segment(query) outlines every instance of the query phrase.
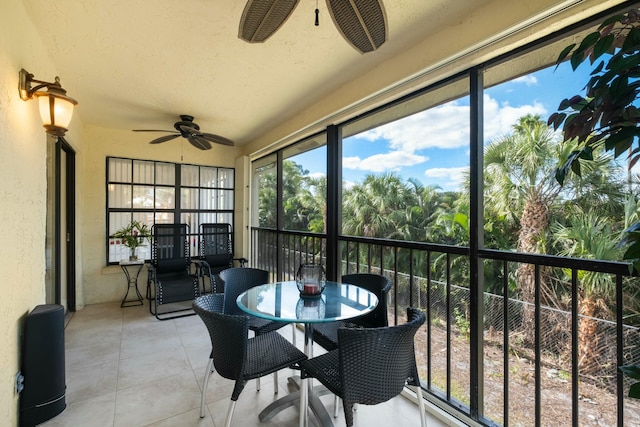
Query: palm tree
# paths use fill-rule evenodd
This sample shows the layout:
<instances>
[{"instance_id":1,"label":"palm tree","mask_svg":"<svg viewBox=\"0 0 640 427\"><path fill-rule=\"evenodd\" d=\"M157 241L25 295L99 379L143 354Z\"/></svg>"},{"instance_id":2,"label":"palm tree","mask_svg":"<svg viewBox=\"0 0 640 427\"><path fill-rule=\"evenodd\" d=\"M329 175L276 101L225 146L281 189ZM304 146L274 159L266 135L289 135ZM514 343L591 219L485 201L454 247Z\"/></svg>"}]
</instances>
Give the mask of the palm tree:
<instances>
[{"instance_id":1,"label":"palm tree","mask_svg":"<svg viewBox=\"0 0 640 427\"><path fill-rule=\"evenodd\" d=\"M519 252L534 253L545 253L545 234L550 222L550 210L552 203L560 192L560 187L550 178L557 162L559 146L553 133L540 116L528 115L520 118L513 128L513 132L490 143L485 149L485 205L491 205L497 213L518 221L520 226L517 239L516 248ZM517 270L516 275L522 300L526 303L533 303L535 294L535 275L534 266L530 264L521 264ZM530 345L533 341L534 321L531 305L525 305L523 324ZM540 278L543 287L548 276L543 272Z\"/></svg>"},{"instance_id":2,"label":"palm tree","mask_svg":"<svg viewBox=\"0 0 640 427\"><path fill-rule=\"evenodd\" d=\"M597 149L594 153L594 161L585 166L580 177L573 173L561 188L553 178L558 162L563 162L575 148L575 144L568 143L560 144L557 137L540 117L528 115L519 119L513 127L513 132L490 143L485 150L485 205L497 215L518 224L516 251L528 253L546 253L551 244L548 238L553 208L562 202L573 203L578 202L600 207L610 212L620 212L621 190L616 174L618 170L610 158ZM523 313L523 324L526 343L533 344L534 319L535 275L534 265L521 263L516 271L516 279L521 298L526 303ZM549 272L542 270L539 277L543 304L554 304L555 294L548 288ZM563 212L560 217L567 217Z\"/></svg>"},{"instance_id":3,"label":"palm tree","mask_svg":"<svg viewBox=\"0 0 640 427\"><path fill-rule=\"evenodd\" d=\"M612 313L610 307L615 305L616 291L616 284L614 278L609 274L593 272L580 272L579 277L580 282L579 299L579 313L582 317L579 322L578 328L579 356L578 365L584 374L594 373L599 368L598 357L601 352L599 346L602 334L598 329L598 318L610 319ZM614 234L609 220L597 214L591 209L584 211L576 206L569 217L569 225L554 224L554 239L565 248L558 254L564 256L575 256L583 258L605 260L618 260L622 255L622 251L617 244L617 240L612 238Z\"/></svg>"},{"instance_id":4,"label":"palm tree","mask_svg":"<svg viewBox=\"0 0 640 427\"><path fill-rule=\"evenodd\" d=\"M414 201L411 193L398 174L392 173L387 173L380 175L368 174L361 184L356 185L345 192L343 199L343 233L357 236L387 238L387 239L402 238L401 225L404 221L406 207L414 205Z\"/></svg>"}]
</instances>

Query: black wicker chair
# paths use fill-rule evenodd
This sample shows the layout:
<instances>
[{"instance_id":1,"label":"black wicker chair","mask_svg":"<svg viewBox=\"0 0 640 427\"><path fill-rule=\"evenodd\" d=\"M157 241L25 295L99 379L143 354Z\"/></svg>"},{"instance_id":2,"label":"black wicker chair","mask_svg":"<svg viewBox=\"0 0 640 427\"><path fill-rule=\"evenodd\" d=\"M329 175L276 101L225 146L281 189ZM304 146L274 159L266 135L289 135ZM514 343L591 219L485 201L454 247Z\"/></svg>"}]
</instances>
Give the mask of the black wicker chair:
<instances>
[{"instance_id":1,"label":"black wicker chair","mask_svg":"<svg viewBox=\"0 0 640 427\"><path fill-rule=\"evenodd\" d=\"M152 255L148 270L147 293L150 313L160 320L193 315L190 304L179 306L175 303L192 301L200 295L199 275L191 273L192 267L189 253L188 224L155 224L152 228ZM160 312L160 307L166 304L172 304L169 309ZM150 295L153 283L154 296Z\"/></svg>"},{"instance_id":2,"label":"black wicker chair","mask_svg":"<svg viewBox=\"0 0 640 427\"><path fill-rule=\"evenodd\" d=\"M224 303L224 294L208 294L197 298L193 302L194 311L197 313L199 309L204 312L212 312L223 313ZM213 350L210 355L205 373L201 395L200 417L205 418L206 393L210 376L214 371L213 366ZM197 305L198 310L195 309Z\"/></svg>"},{"instance_id":3,"label":"black wicker chair","mask_svg":"<svg viewBox=\"0 0 640 427\"><path fill-rule=\"evenodd\" d=\"M228 314L248 315L237 306L236 300L241 293L255 286L269 283L269 272L265 270L250 268L235 267L226 269L220 272L219 277L221 283L225 290L224 295L224 312ZM280 329L288 324L284 322L278 322L260 318L253 316L249 316L249 328L257 336ZM274 378L275 393L277 393L277 372ZM258 377L257 384L257 389L260 390L260 382Z\"/></svg>"},{"instance_id":4,"label":"black wicker chair","mask_svg":"<svg viewBox=\"0 0 640 427\"><path fill-rule=\"evenodd\" d=\"M223 270L234 266L234 260L243 268L248 261L244 258L233 258L233 237L231 225L226 223L204 223L200 225L200 261L202 284L202 291L206 293L206 289L205 276L209 279L210 292L217 293L221 293L225 290L219 285L218 274Z\"/></svg>"},{"instance_id":5,"label":"black wicker chair","mask_svg":"<svg viewBox=\"0 0 640 427\"><path fill-rule=\"evenodd\" d=\"M414 337L419 328L424 324L426 317L422 311L411 307L407 309L408 321L401 325L378 328L339 328L338 333L338 348L323 355L309 359L301 363L303 382L301 388L301 408L307 408L308 400L306 378L316 378L333 393L342 398L347 427L353 426L353 404L375 405L387 401L400 394L406 384L415 386L419 405L422 427L426 426L423 398L416 363L414 345ZM300 415L306 420L306 412Z\"/></svg>"},{"instance_id":6,"label":"black wicker chair","mask_svg":"<svg viewBox=\"0 0 640 427\"><path fill-rule=\"evenodd\" d=\"M328 351L335 350L338 346L338 337L337 332L340 327L365 327L367 328L388 326L387 299L387 295L391 287L391 281L383 276L376 274L362 273L342 275L342 283L353 284L362 287L375 294L378 298L378 304L372 312L360 317L343 322L320 323L314 326L314 333L313 337L314 341Z\"/></svg>"},{"instance_id":7,"label":"black wicker chair","mask_svg":"<svg viewBox=\"0 0 640 427\"><path fill-rule=\"evenodd\" d=\"M216 312L218 301L214 301L209 305L208 295L194 300L193 309L201 318L208 329L212 345L211 360L216 371L223 377L235 381L235 385L227 414L225 426L230 427L236 402L247 381L276 372L281 369L295 366L307 358L304 353L299 350L277 332L263 334L252 338L248 338L250 320L248 315L233 315ZM208 372L213 372L212 368L208 366ZM204 416L202 408L200 417Z\"/></svg>"}]
</instances>

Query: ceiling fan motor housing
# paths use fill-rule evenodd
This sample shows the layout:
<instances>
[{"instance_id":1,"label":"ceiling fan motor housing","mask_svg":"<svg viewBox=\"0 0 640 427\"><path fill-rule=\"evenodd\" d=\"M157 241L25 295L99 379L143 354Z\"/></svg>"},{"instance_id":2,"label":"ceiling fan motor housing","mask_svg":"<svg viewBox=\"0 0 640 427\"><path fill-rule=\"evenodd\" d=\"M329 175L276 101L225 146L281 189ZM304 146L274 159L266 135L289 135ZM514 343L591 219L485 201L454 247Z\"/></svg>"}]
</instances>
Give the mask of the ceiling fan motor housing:
<instances>
[{"instance_id":1,"label":"ceiling fan motor housing","mask_svg":"<svg viewBox=\"0 0 640 427\"><path fill-rule=\"evenodd\" d=\"M179 132L180 132L183 137L186 137L190 134L181 127L185 126L192 129L200 130L200 126L193 122L194 118L193 116L185 115L180 115L181 121L179 121L174 124L174 128Z\"/></svg>"}]
</instances>

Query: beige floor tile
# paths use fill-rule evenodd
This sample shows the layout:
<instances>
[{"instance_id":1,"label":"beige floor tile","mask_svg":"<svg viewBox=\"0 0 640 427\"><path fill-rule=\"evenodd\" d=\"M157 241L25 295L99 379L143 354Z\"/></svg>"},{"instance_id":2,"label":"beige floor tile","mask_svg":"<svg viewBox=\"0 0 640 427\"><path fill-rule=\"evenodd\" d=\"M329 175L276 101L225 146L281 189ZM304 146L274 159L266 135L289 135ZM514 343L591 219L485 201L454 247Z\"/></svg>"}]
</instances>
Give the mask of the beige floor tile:
<instances>
[{"instance_id":1,"label":"beige floor tile","mask_svg":"<svg viewBox=\"0 0 640 427\"><path fill-rule=\"evenodd\" d=\"M76 368L100 365L106 363L118 361L120 357L120 336L116 336L108 338L96 344L88 346L73 348L67 348L65 355L67 366Z\"/></svg>"},{"instance_id":2,"label":"beige floor tile","mask_svg":"<svg viewBox=\"0 0 640 427\"><path fill-rule=\"evenodd\" d=\"M237 402L232 421L232 426L258 426L269 427L273 426L286 427L298 426L298 412L295 406L286 409L275 416L270 420L260 424L258 417L259 412L275 400L286 395L286 389L280 388L278 396L274 394L271 380L267 383L265 376L260 392L256 391L254 381L249 382L241 394ZM208 404L209 411L216 426L223 426L225 421L226 416L230 401L231 393L224 398Z\"/></svg>"},{"instance_id":3,"label":"beige floor tile","mask_svg":"<svg viewBox=\"0 0 640 427\"><path fill-rule=\"evenodd\" d=\"M169 353L178 348L182 348L182 344L175 331L167 330L167 334L163 334L154 329L147 334L142 333L132 334L126 337L123 336L121 343L121 350L120 355L121 359L126 359L145 356L160 353Z\"/></svg>"},{"instance_id":4,"label":"beige floor tile","mask_svg":"<svg viewBox=\"0 0 640 427\"><path fill-rule=\"evenodd\" d=\"M188 347L196 345L203 342L211 345L210 336L203 322L198 323L191 326L187 329L178 330L178 335L184 347Z\"/></svg>"},{"instance_id":5,"label":"beige floor tile","mask_svg":"<svg viewBox=\"0 0 640 427\"><path fill-rule=\"evenodd\" d=\"M150 424L146 427L215 427L211 418L207 411L205 418L200 418L200 413L198 408L197 410L193 410L174 416L158 422Z\"/></svg>"},{"instance_id":6,"label":"beige floor tile","mask_svg":"<svg viewBox=\"0 0 640 427\"><path fill-rule=\"evenodd\" d=\"M118 360L91 366L67 365L66 370L66 382L67 388L66 395L68 403L85 399L107 393L112 393L116 391L116 387L118 375Z\"/></svg>"},{"instance_id":7,"label":"beige floor tile","mask_svg":"<svg viewBox=\"0 0 640 427\"><path fill-rule=\"evenodd\" d=\"M201 371L203 372L208 362L209 357L211 352L211 344L210 339L206 341L201 341L195 344L189 346L185 346L185 350L190 364L193 370L197 373Z\"/></svg>"},{"instance_id":8,"label":"beige floor tile","mask_svg":"<svg viewBox=\"0 0 640 427\"><path fill-rule=\"evenodd\" d=\"M158 422L182 413L200 408L200 391L193 373L189 375L175 375L149 382L139 386L118 390L116 398L115 420L114 427L139 427Z\"/></svg>"},{"instance_id":9,"label":"beige floor tile","mask_svg":"<svg viewBox=\"0 0 640 427\"><path fill-rule=\"evenodd\" d=\"M120 360L117 376L118 380L117 386L118 390L140 385L156 380L176 375L193 376L193 372L186 356L184 348L177 346L169 351L157 352L131 358Z\"/></svg>"},{"instance_id":10,"label":"beige floor tile","mask_svg":"<svg viewBox=\"0 0 640 427\"><path fill-rule=\"evenodd\" d=\"M100 345L109 345L115 348L119 348L122 337L122 331L120 327L109 330L103 330L105 329L95 330L90 328L84 329L79 329L71 331L65 330L65 349L68 350L82 348L87 348Z\"/></svg>"},{"instance_id":11,"label":"beige floor tile","mask_svg":"<svg viewBox=\"0 0 640 427\"><path fill-rule=\"evenodd\" d=\"M116 394L113 392L91 398L82 400L72 403L68 403L66 409L60 414L54 418L40 425L40 427L104 427L113 426Z\"/></svg>"}]
</instances>

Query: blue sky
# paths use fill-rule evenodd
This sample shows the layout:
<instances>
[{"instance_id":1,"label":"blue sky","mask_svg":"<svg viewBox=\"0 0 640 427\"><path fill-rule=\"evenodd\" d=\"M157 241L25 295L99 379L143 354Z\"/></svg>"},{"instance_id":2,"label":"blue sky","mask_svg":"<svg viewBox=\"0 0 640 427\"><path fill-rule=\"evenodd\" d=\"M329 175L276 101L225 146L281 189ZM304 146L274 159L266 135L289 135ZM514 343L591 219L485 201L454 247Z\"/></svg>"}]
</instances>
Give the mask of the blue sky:
<instances>
[{"instance_id":1,"label":"blue sky","mask_svg":"<svg viewBox=\"0 0 640 427\"><path fill-rule=\"evenodd\" d=\"M361 182L367 174L378 174L393 171L405 178L415 178L427 185L436 185L445 190L454 190L458 188L469 163L468 131L469 113L469 97L464 97L345 139L343 146L343 179L348 183ZM556 109L562 99L582 92L589 75L590 67L583 65L574 73L567 62L557 69L553 66L487 89L484 93L485 122L484 126L485 144L498 137L507 134L518 118L526 114L540 114L545 121ZM323 174L326 170L323 157L325 152L323 148L322 154L316 151L293 158L312 174Z\"/></svg>"}]
</instances>

